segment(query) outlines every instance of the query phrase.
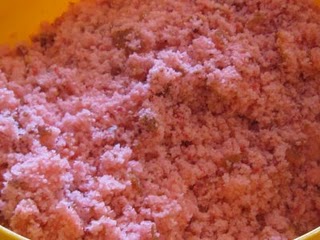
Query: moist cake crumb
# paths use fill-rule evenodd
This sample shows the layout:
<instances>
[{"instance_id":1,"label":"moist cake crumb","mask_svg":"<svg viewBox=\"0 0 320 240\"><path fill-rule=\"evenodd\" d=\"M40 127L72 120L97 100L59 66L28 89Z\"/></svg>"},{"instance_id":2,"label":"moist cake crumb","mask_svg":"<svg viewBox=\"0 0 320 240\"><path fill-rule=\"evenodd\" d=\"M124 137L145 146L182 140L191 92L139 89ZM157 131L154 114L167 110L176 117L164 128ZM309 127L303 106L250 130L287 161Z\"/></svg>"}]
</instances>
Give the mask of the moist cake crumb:
<instances>
[{"instance_id":1,"label":"moist cake crumb","mask_svg":"<svg viewBox=\"0 0 320 240\"><path fill-rule=\"evenodd\" d=\"M74 5L52 25L44 25L40 34L34 37L32 45L21 45L13 50L0 50L0 223L31 239L62 240L94 239L98 240L213 239L292 239L320 225L320 94L320 9L311 1L285 0L194 0L164 0L154 1L132 0L86 0Z\"/></svg>"}]
</instances>

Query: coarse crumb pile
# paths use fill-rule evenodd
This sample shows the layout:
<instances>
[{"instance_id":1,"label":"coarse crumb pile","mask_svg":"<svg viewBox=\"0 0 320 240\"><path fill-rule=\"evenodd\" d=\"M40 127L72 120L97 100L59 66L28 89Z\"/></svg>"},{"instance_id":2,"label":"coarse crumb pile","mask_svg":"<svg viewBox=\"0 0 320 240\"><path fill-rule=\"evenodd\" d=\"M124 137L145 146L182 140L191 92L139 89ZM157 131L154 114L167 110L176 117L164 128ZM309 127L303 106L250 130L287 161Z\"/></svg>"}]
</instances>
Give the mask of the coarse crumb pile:
<instances>
[{"instance_id":1,"label":"coarse crumb pile","mask_svg":"<svg viewBox=\"0 0 320 240\"><path fill-rule=\"evenodd\" d=\"M293 0L139 0L97 0L83 2L75 5L52 25L43 26L42 32L34 38L31 46L20 45L14 50L0 49L0 211L0 223L32 239L61 240L140 240L218 239L223 240L244 239L290 239L306 232L320 224L320 10L309 1Z\"/></svg>"}]
</instances>

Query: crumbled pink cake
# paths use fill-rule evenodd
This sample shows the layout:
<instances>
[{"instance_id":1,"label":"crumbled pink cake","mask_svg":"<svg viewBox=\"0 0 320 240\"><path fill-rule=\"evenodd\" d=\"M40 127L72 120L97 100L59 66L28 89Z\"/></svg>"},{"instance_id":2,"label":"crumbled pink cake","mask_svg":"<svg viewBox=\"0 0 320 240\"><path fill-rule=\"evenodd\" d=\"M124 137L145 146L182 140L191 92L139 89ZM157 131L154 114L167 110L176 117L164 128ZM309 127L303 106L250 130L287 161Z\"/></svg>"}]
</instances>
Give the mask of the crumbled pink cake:
<instances>
[{"instance_id":1,"label":"crumbled pink cake","mask_svg":"<svg viewBox=\"0 0 320 240\"><path fill-rule=\"evenodd\" d=\"M214 239L223 240L244 239L292 239L320 225L320 11L311 1L291 0L176 0L96 0L83 2L75 5L52 25L43 26L42 33L35 37L32 46L19 45L15 50L2 49L0 55L0 135L1 223L15 231L32 239L61 240L93 239L97 240Z\"/></svg>"}]
</instances>

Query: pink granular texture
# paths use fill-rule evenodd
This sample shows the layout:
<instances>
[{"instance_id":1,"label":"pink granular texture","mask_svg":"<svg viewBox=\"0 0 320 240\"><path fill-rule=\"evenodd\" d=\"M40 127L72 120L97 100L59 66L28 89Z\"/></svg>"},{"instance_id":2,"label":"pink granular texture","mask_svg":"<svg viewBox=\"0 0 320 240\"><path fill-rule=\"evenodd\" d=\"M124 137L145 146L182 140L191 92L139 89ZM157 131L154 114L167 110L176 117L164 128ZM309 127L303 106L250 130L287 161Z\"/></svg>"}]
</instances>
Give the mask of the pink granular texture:
<instances>
[{"instance_id":1,"label":"pink granular texture","mask_svg":"<svg viewBox=\"0 0 320 240\"><path fill-rule=\"evenodd\" d=\"M52 25L46 25L30 46L22 45L11 51L2 46L0 56L0 211L1 224L32 239L72 240L205 239L211 240L256 239L292 239L320 225L320 10L311 1L291 0L175 0L110 0L80 1Z\"/></svg>"}]
</instances>

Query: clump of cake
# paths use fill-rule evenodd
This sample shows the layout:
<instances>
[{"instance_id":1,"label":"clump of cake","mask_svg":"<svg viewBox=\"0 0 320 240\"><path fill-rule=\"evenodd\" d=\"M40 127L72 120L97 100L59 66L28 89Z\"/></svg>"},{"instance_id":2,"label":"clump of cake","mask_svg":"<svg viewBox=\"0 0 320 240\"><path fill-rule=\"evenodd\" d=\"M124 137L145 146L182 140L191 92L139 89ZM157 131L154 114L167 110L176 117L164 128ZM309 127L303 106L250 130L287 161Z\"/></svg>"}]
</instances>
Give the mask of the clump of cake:
<instances>
[{"instance_id":1,"label":"clump of cake","mask_svg":"<svg viewBox=\"0 0 320 240\"><path fill-rule=\"evenodd\" d=\"M0 56L0 214L1 224L31 239L78 240L101 239L151 239L292 239L320 225L320 83L320 10L312 1L252 0L141 1L137 0L84 1L74 5L52 25L45 25L30 45L20 45L11 50L1 47Z\"/></svg>"}]
</instances>

